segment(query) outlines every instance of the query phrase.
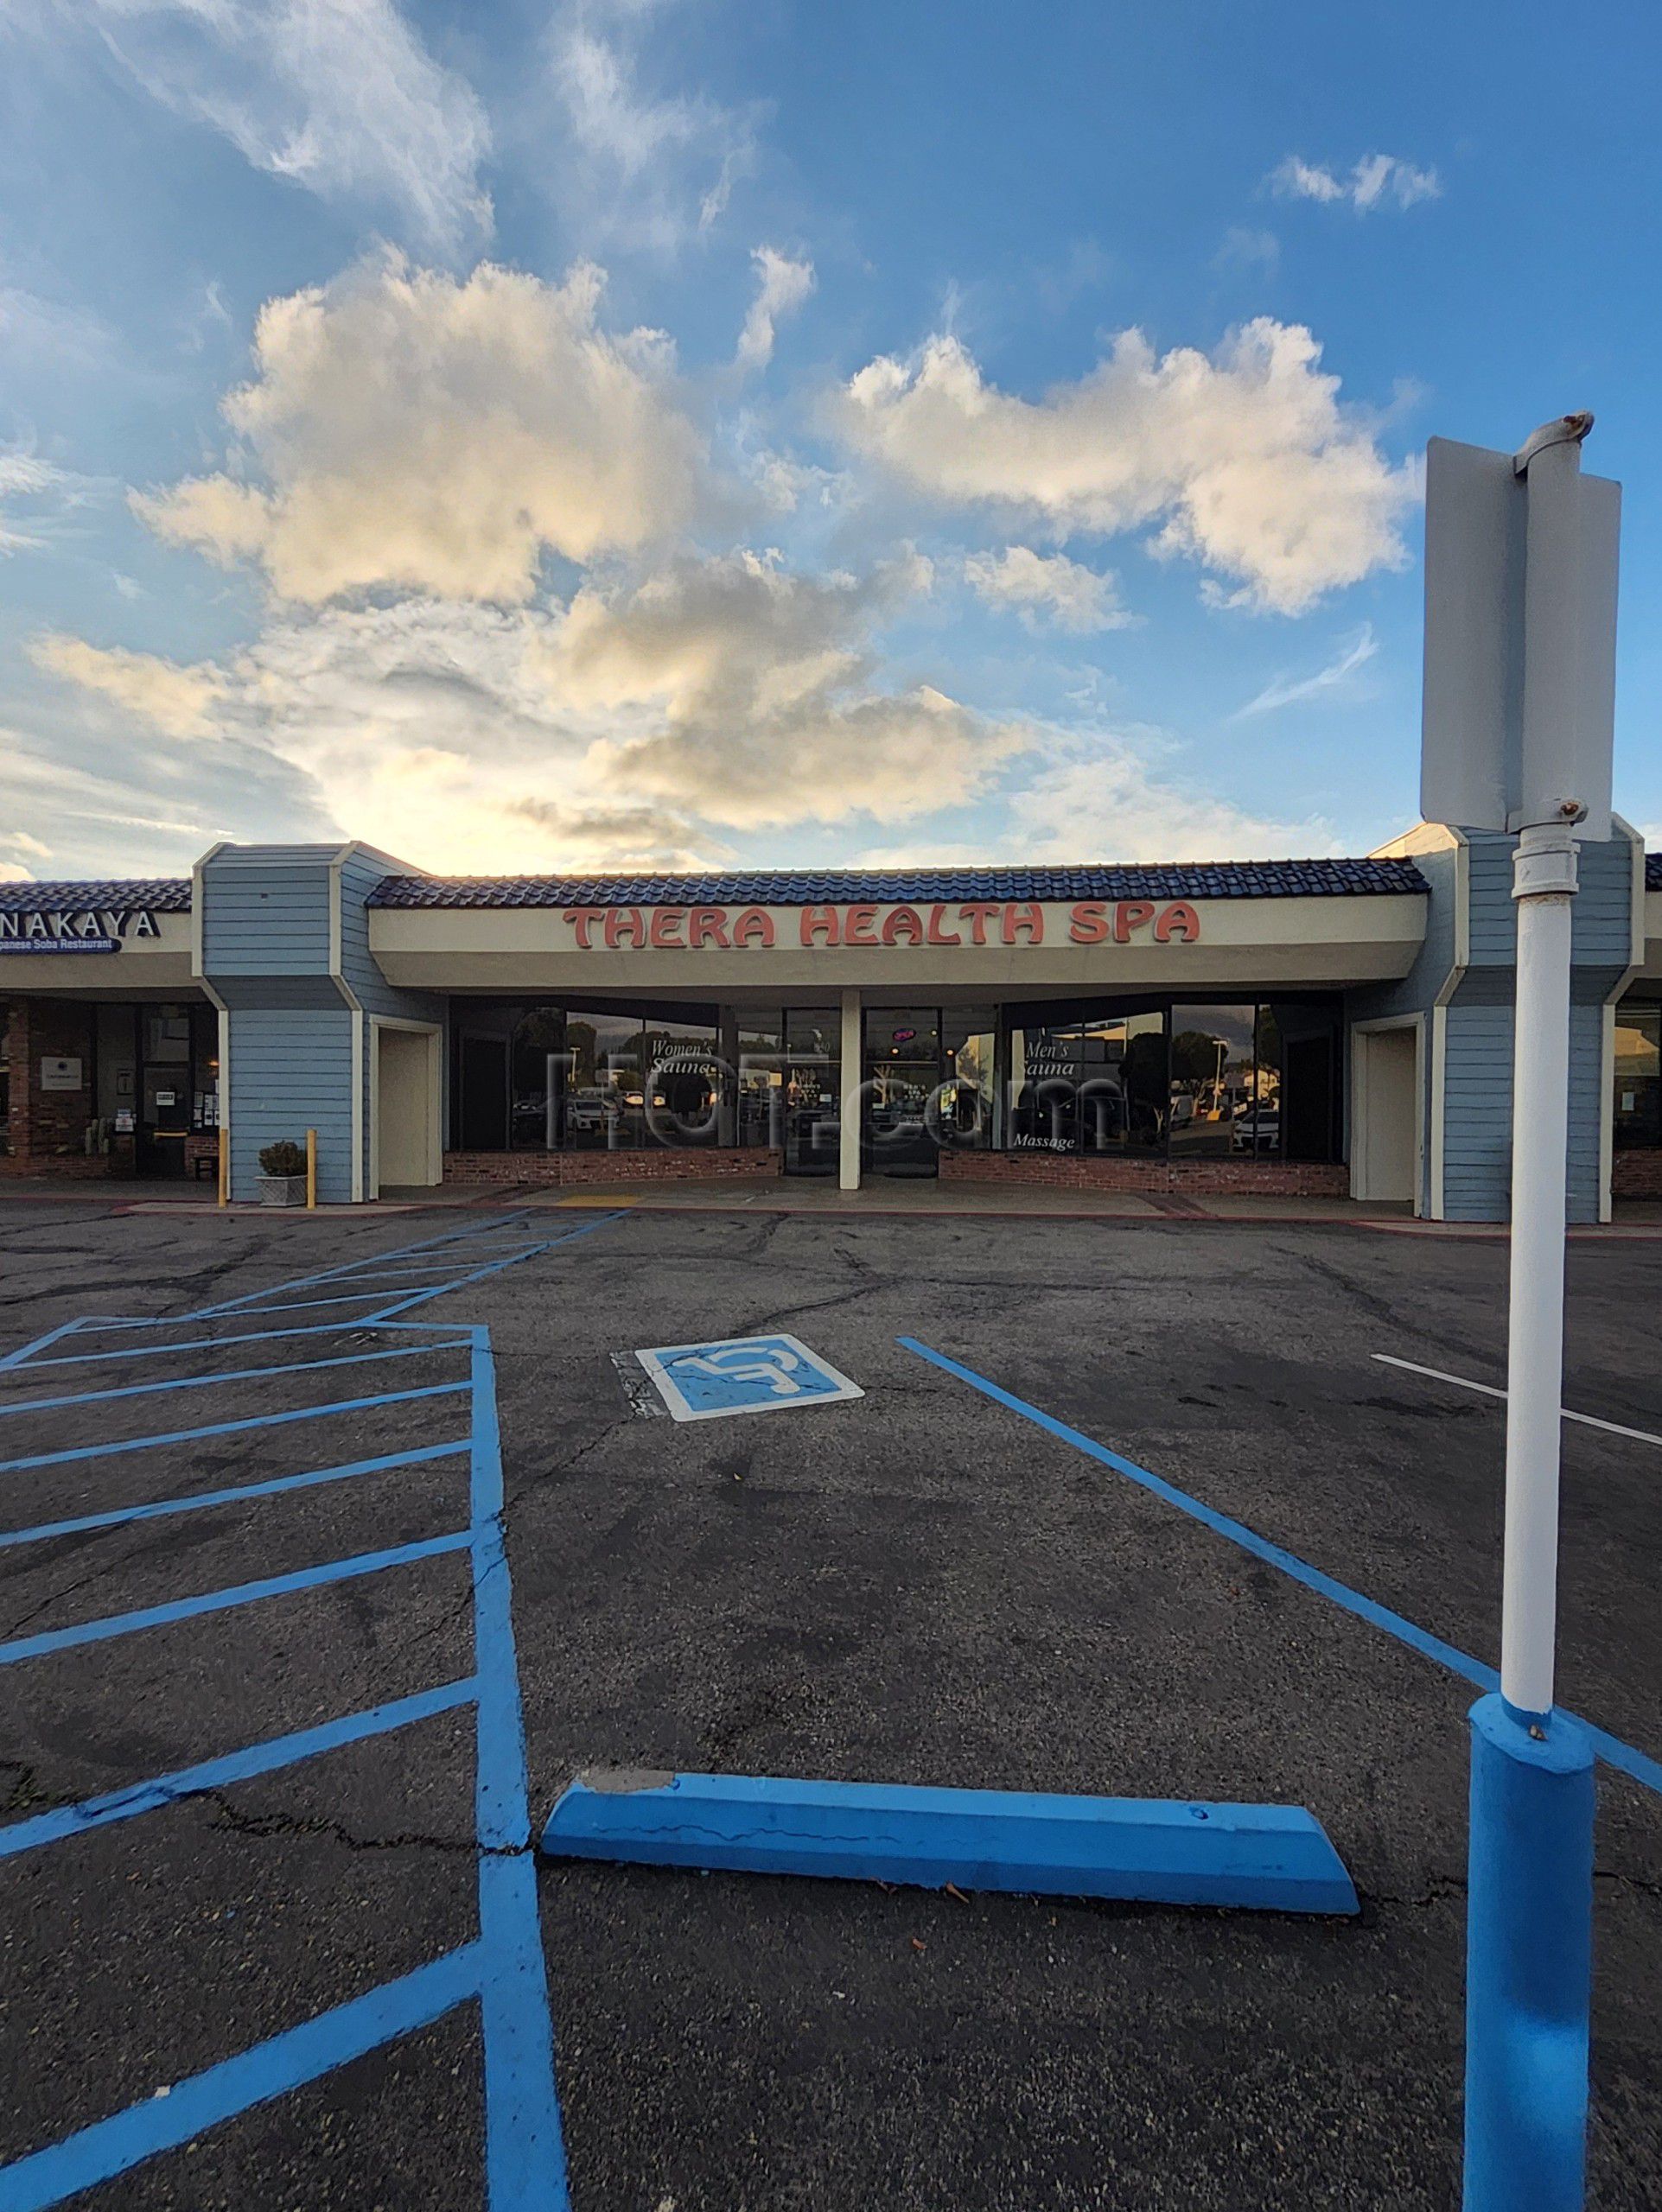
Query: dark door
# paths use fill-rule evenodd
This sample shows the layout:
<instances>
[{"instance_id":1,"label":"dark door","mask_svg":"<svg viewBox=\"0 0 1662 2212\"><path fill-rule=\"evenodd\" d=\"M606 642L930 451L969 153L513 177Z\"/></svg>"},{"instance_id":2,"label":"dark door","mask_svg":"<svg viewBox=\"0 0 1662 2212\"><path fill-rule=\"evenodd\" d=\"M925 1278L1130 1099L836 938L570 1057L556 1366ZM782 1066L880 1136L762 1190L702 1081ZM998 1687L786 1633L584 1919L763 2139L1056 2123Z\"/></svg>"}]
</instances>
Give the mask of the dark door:
<instances>
[{"instance_id":1,"label":"dark door","mask_svg":"<svg viewBox=\"0 0 1662 2212\"><path fill-rule=\"evenodd\" d=\"M840 1017L837 1008L786 1008L784 1016L784 1052L780 1073L785 1172L793 1174L834 1174L837 1172L840 1139Z\"/></svg>"},{"instance_id":2,"label":"dark door","mask_svg":"<svg viewBox=\"0 0 1662 2212\"><path fill-rule=\"evenodd\" d=\"M459 1147L465 1151L505 1149L508 1141L508 1046L506 1039L463 1033L459 1037Z\"/></svg>"},{"instance_id":3,"label":"dark door","mask_svg":"<svg viewBox=\"0 0 1662 2212\"><path fill-rule=\"evenodd\" d=\"M181 1176L185 1171L186 1141L191 1127L193 1075L189 1007L165 1005L141 1008L139 1033L142 1052L137 1073L135 1153L137 1173L148 1176Z\"/></svg>"},{"instance_id":4,"label":"dark door","mask_svg":"<svg viewBox=\"0 0 1662 2212\"><path fill-rule=\"evenodd\" d=\"M870 1008L866 1012L863 1075L862 1172L906 1177L933 1177L939 1173L938 1116L941 1072L939 1010L933 1008Z\"/></svg>"}]
</instances>

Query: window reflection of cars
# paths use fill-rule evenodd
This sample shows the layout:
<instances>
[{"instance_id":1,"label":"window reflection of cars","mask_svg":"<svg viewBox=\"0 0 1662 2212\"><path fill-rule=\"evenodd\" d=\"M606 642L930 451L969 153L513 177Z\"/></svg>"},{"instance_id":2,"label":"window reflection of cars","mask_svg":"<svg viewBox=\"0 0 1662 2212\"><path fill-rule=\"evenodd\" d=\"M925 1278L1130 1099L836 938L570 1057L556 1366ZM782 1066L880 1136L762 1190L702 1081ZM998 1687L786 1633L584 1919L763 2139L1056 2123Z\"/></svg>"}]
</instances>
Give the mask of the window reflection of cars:
<instances>
[{"instance_id":1,"label":"window reflection of cars","mask_svg":"<svg viewBox=\"0 0 1662 2212\"><path fill-rule=\"evenodd\" d=\"M1238 1152L1277 1152L1280 1145L1280 1117L1277 1109L1263 1106L1249 1109L1235 1119L1232 1136L1232 1149Z\"/></svg>"},{"instance_id":2,"label":"window reflection of cars","mask_svg":"<svg viewBox=\"0 0 1662 2212\"><path fill-rule=\"evenodd\" d=\"M567 1102L567 1122L570 1128L595 1130L603 1127L610 1103L606 1095L596 1087L577 1090L570 1096Z\"/></svg>"}]
</instances>

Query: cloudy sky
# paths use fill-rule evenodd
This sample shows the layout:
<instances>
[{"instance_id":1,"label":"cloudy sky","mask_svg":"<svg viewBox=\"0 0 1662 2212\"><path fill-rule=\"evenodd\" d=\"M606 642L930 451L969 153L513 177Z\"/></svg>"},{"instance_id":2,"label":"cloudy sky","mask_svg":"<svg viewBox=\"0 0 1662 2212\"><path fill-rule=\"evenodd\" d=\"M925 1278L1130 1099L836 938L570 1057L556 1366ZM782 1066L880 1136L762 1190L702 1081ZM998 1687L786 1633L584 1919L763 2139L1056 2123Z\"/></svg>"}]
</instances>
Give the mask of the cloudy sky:
<instances>
[{"instance_id":1,"label":"cloudy sky","mask_svg":"<svg viewBox=\"0 0 1662 2212\"><path fill-rule=\"evenodd\" d=\"M1414 818L1418 728L1420 453L1433 432L1509 448L1551 413L1595 410L1589 464L1627 486L1617 804L1640 823L1662 823L1655 603L1662 571L1662 447L1656 401L1659 35L1649 8L1617 5L1568 54L1557 9L1401 6L1030 4L750 0L0 0L0 877L181 872L210 841L365 836L417 865L453 872L946 859L1147 859L1364 850Z\"/></svg>"}]
</instances>

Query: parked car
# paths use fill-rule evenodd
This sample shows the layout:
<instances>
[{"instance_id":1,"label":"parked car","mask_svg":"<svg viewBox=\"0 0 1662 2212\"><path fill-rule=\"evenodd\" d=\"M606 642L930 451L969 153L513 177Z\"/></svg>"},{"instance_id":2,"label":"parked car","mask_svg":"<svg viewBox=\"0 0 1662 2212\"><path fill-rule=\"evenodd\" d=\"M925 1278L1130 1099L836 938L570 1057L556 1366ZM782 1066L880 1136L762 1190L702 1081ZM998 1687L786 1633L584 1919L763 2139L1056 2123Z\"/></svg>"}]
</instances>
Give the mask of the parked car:
<instances>
[{"instance_id":1,"label":"parked car","mask_svg":"<svg viewBox=\"0 0 1662 2212\"><path fill-rule=\"evenodd\" d=\"M1280 1120L1278 1109L1258 1106L1237 1117L1232 1125L1232 1150L1241 1153L1278 1154L1280 1147Z\"/></svg>"}]
</instances>

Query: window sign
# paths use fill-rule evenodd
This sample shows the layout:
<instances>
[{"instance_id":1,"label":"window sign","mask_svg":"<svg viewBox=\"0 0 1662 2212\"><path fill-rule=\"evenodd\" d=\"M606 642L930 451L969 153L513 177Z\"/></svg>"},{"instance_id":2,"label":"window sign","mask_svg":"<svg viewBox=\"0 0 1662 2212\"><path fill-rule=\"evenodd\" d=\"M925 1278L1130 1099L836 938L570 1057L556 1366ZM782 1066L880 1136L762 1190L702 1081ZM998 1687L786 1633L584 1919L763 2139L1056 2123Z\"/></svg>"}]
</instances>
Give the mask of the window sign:
<instances>
[{"instance_id":1,"label":"window sign","mask_svg":"<svg viewBox=\"0 0 1662 2212\"><path fill-rule=\"evenodd\" d=\"M48 1057L41 1061L40 1086L42 1092L79 1092L83 1087L83 1063L80 1058Z\"/></svg>"}]
</instances>

